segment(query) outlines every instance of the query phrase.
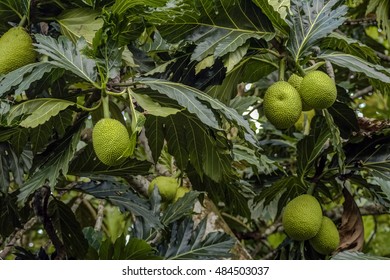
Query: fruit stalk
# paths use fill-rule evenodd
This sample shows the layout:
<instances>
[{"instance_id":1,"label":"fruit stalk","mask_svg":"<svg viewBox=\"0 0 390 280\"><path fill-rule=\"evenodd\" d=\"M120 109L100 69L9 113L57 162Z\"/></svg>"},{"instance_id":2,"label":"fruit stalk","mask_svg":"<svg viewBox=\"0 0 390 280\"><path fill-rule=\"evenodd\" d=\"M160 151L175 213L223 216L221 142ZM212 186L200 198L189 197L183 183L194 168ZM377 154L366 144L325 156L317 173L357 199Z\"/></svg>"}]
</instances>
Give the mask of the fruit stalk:
<instances>
[{"instance_id":1,"label":"fruit stalk","mask_svg":"<svg viewBox=\"0 0 390 280\"><path fill-rule=\"evenodd\" d=\"M109 101L109 96L106 94L105 89L106 88L102 88L102 96L103 112L104 118L110 118Z\"/></svg>"},{"instance_id":2,"label":"fruit stalk","mask_svg":"<svg viewBox=\"0 0 390 280\"><path fill-rule=\"evenodd\" d=\"M280 60L279 67L279 81L284 81L285 79L285 72L286 62L286 58L284 57Z\"/></svg>"}]
</instances>

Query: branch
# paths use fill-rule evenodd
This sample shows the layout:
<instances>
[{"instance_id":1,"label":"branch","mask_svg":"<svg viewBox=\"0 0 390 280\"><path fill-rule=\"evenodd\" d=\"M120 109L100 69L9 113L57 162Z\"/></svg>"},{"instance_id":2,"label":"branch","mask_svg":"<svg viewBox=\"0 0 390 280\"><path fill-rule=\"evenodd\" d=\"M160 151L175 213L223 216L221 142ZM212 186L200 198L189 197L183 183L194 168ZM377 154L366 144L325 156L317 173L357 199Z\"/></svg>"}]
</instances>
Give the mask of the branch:
<instances>
[{"instance_id":1,"label":"branch","mask_svg":"<svg viewBox=\"0 0 390 280\"><path fill-rule=\"evenodd\" d=\"M3 259L7 258L6 257L9 253L18 240L20 240L25 232L33 227L37 221L37 217L35 216L34 216L24 224L23 228L19 229L14 233L11 236L11 237L10 241L6 243L3 250L1 251L0 252L0 260Z\"/></svg>"},{"instance_id":2,"label":"branch","mask_svg":"<svg viewBox=\"0 0 390 280\"><path fill-rule=\"evenodd\" d=\"M102 226L103 222L104 214L104 208L105 200L100 200L100 202L98 206L97 216L94 228L95 231L101 231Z\"/></svg>"},{"instance_id":3,"label":"branch","mask_svg":"<svg viewBox=\"0 0 390 280\"><path fill-rule=\"evenodd\" d=\"M50 187L44 186L37 190L34 195L34 199L33 203L35 212L38 217L42 223L46 232L53 244L56 250L57 255L56 255L55 259L60 260L65 258L66 256L65 246L64 245L57 235L51 219L48 213L48 207L49 199L51 194Z\"/></svg>"},{"instance_id":4,"label":"branch","mask_svg":"<svg viewBox=\"0 0 390 280\"><path fill-rule=\"evenodd\" d=\"M371 86L369 86L360 90L357 90L353 96L350 98L355 99L361 97L373 91L373 87Z\"/></svg>"},{"instance_id":5,"label":"branch","mask_svg":"<svg viewBox=\"0 0 390 280\"><path fill-rule=\"evenodd\" d=\"M374 17L370 17L355 19L347 19L344 23L344 25L361 25L365 26L370 25L378 25L378 23L376 19L376 16L372 16Z\"/></svg>"}]
</instances>

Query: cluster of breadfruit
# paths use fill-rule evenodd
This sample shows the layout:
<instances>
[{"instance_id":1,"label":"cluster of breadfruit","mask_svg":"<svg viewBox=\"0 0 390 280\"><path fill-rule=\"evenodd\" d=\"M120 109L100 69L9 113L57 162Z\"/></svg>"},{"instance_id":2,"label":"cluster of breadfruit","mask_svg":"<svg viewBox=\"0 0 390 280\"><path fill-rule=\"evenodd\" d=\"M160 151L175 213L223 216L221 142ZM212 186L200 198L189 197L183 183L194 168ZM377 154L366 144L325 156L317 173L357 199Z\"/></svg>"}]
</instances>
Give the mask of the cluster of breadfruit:
<instances>
[{"instance_id":1,"label":"cluster of breadfruit","mask_svg":"<svg viewBox=\"0 0 390 280\"><path fill-rule=\"evenodd\" d=\"M275 82L267 90L264 96L263 107L265 116L277 129L286 129L294 125L301 116L302 111L308 111L314 109L325 109L330 107L335 102L337 95L337 91L335 83L328 75L321 71L316 70L308 73L303 78L295 74L291 75L288 82L282 81Z\"/></svg>"},{"instance_id":2,"label":"cluster of breadfruit","mask_svg":"<svg viewBox=\"0 0 390 280\"><path fill-rule=\"evenodd\" d=\"M34 50L32 38L30 36L23 27L12 27L5 33L1 36L0 41L0 75L6 74L28 64L35 62L37 54L35 50Z\"/></svg>"},{"instance_id":3,"label":"cluster of breadfruit","mask_svg":"<svg viewBox=\"0 0 390 280\"><path fill-rule=\"evenodd\" d=\"M285 207L282 217L282 224L287 235L293 240L302 241L309 240L310 245L319 253L324 255L328 255L335 251L339 245L340 241L339 233L335 224L331 219L323 215L321 206L317 199L313 196L308 194L303 194L291 200Z\"/></svg>"}]
</instances>

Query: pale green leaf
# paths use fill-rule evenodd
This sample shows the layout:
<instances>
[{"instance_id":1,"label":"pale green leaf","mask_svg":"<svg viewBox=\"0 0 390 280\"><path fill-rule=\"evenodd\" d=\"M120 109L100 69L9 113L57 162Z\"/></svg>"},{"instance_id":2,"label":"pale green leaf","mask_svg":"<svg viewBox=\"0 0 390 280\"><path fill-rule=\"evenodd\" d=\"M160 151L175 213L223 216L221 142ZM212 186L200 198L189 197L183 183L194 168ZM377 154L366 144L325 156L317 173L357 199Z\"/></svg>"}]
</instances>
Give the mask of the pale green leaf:
<instances>
[{"instance_id":1,"label":"pale green leaf","mask_svg":"<svg viewBox=\"0 0 390 280\"><path fill-rule=\"evenodd\" d=\"M27 118L23 119L19 124L21 126L27 128L34 128L48 121L51 117L56 116L59 112L64 110L70 106L76 105L74 102L59 99L47 98L43 98L39 99L35 99L26 101L11 108L8 118L9 125L17 117L27 115Z\"/></svg>"},{"instance_id":2,"label":"pale green leaf","mask_svg":"<svg viewBox=\"0 0 390 280\"><path fill-rule=\"evenodd\" d=\"M66 10L57 17L57 20L60 25L61 29L61 33L71 39L75 44L80 37L84 37L87 42L91 44L96 32L103 26L103 19L99 17L100 12L96 11L92 9L84 8L79 8L75 9Z\"/></svg>"},{"instance_id":3,"label":"pale green leaf","mask_svg":"<svg viewBox=\"0 0 390 280\"><path fill-rule=\"evenodd\" d=\"M87 47L87 42L82 38L79 39L75 45L71 40L64 36L60 36L57 40L51 37L38 34L35 35L37 43L33 45L37 46L37 51L51 58L48 62L60 68L67 70L92 84L97 87L100 86L96 83L97 79L96 62L83 54L83 49Z\"/></svg>"},{"instance_id":4,"label":"pale green leaf","mask_svg":"<svg viewBox=\"0 0 390 280\"><path fill-rule=\"evenodd\" d=\"M371 78L379 80L385 83L390 83L390 70L380 65L368 62L361 58L348 54L340 52L330 51L325 51L317 57L326 60L341 67L343 67L355 72L362 73Z\"/></svg>"},{"instance_id":5,"label":"pale green leaf","mask_svg":"<svg viewBox=\"0 0 390 280\"><path fill-rule=\"evenodd\" d=\"M153 101L148 95L142 94L137 94L133 92L132 95L135 99L140 107L142 107L146 112L148 114L161 117L166 117L170 115L177 114L175 113L180 112L180 110L173 108L162 106L158 103Z\"/></svg>"}]
</instances>

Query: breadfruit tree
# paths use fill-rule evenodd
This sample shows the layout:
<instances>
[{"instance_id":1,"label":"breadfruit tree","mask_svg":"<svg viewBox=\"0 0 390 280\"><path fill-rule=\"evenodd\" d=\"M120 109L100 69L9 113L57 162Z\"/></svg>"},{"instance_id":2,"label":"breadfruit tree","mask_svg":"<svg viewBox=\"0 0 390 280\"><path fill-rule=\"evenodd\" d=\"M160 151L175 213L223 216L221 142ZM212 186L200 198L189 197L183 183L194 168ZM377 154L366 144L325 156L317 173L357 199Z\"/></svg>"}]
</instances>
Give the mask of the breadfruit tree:
<instances>
[{"instance_id":1,"label":"breadfruit tree","mask_svg":"<svg viewBox=\"0 0 390 280\"><path fill-rule=\"evenodd\" d=\"M213 258L268 259L375 259L390 257L389 226L390 188L390 59L388 55L390 32L390 1L364 0L103 0L0 0L0 257L10 259L195 259Z\"/></svg>"}]
</instances>

